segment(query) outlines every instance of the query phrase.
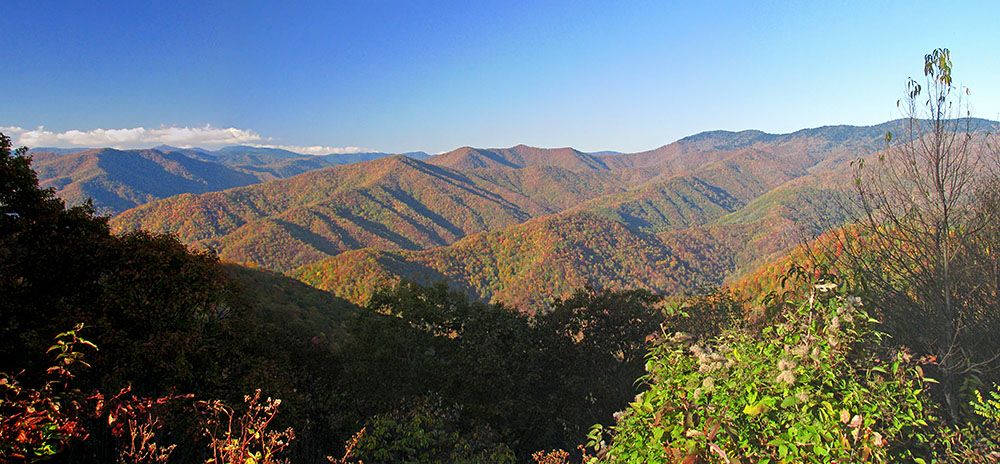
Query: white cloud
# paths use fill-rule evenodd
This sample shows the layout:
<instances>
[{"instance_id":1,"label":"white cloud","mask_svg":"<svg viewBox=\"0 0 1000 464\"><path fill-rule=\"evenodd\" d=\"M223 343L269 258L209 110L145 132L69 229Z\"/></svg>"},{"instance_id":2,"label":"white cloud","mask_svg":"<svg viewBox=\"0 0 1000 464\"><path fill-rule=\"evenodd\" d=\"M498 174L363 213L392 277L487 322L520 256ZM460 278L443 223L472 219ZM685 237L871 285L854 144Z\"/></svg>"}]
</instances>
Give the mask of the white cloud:
<instances>
[{"instance_id":1,"label":"white cloud","mask_svg":"<svg viewBox=\"0 0 1000 464\"><path fill-rule=\"evenodd\" d=\"M9 136L15 146L72 148L77 147L102 148L145 148L162 144L184 148L197 147L213 149L231 145L245 145L270 148L278 148L304 154L316 155L357 153L371 151L356 147L307 146L266 144L273 139L267 137L263 137L254 131L235 128L217 128L210 125L199 127L171 127L147 128L141 127L116 129L70 130L63 132L47 131L42 125L34 129L26 129L16 126L0 126L0 131Z\"/></svg>"},{"instance_id":2,"label":"white cloud","mask_svg":"<svg viewBox=\"0 0 1000 464\"><path fill-rule=\"evenodd\" d=\"M216 147L226 145L258 143L267 140L253 131L234 128L217 128L210 125L200 127L170 127L148 128L140 127L116 129L70 130L63 132L46 131L42 125L30 131L19 127L4 127L0 129L16 138L16 144L32 147L52 146L65 147L98 147L129 148L146 147L159 144L165 144L182 147L200 146L205 147Z\"/></svg>"},{"instance_id":3,"label":"white cloud","mask_svg":"<svg viewBox=\"0 0 1000 464\"><path fill-rule=\"evenodd\" d=\"M287 145L255 144L251 144L251 146L266 148L273 148L282 149L303 154L316 155L339 154L346 154L372 152L374 150L367 150L362 148L350 146L350 147L311 146Z\"/></svg>"}]
</instances>

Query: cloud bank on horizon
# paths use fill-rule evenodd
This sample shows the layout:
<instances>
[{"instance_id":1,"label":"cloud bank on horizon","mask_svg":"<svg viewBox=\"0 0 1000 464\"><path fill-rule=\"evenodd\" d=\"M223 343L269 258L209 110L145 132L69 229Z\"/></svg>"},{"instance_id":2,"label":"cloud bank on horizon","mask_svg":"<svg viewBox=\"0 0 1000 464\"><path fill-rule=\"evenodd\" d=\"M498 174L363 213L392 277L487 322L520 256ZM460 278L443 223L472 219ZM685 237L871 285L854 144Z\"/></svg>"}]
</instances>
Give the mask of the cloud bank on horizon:
<instances>
[{"instance_id":1,"label":"cloud bank on horizon","mask_svg":"<svg viewBox=\"0 0 1000 464\"><path fill-rule=\"evenodd\" d=\"M11 137L15 145L33 147L89 148L106 147L120 149L145 148L163 144L183 148L200 147L210 149L216 149L224 146L243 145L266 148L277 148L304 154L315 155L361 153L367 150L357 147L344 147L288 145L268 143L273 140L269 137L264 137L252 130L233 128L218 128L211 125L198 127L187 127L165 126L157 128L136 127L132 128L108 129L99 128L85 131L73 129L62 132L49 131L42 126L29 130L18 126L0 126L0 131Z\"/></svg>"}]
</instances>

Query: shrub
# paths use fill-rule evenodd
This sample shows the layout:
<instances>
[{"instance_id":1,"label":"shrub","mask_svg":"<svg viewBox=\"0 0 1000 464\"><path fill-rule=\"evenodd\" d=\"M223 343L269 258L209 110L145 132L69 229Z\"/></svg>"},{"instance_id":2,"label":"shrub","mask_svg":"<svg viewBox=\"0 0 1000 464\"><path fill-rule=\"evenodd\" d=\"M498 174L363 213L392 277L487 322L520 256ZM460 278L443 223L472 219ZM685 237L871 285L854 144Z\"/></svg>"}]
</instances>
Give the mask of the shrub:
<instances>
[{"instance_id":1,"label":"shrub","mask_svg":"<svg viewBox=\"0 0 1000 464\"><path fill-rule=\"evenodd\" d=\"M922 368L903 350L878 358L868 349L879 337L858 298L837 294L835 284L818 284L806 301L786 312L776 322L755 333L731 329L710 340L698 341L687 333L675 333L653 348L648 356L646 381L650 387L618 415L612 443L602 450L600 425L591 433L591 444L605 460L632 462L884 462L925 453L920 444L927 441L930 417L924 406L923 383L933 381L923 377Z\"/></svg>"}]
</instances>

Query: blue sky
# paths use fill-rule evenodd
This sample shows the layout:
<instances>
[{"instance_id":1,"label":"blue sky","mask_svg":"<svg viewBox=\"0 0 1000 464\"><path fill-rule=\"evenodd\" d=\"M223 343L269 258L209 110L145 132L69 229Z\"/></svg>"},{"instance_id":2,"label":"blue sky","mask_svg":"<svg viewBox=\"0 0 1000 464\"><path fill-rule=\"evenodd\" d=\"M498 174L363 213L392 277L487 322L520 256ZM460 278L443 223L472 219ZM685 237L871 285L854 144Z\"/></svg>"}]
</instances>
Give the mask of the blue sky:
<instances>
[{"instance_id":1,"label":"blue sky","mask_svg":"<svg viewBox=\"0 0 1000 464\"><path fill-rule=\"evenodd\" d=\"M0 125L18 141L52 145L151 146L163 141L212 147L232 142L295 147L321 152L344 146L394 152L421 150L435 153L463 146L502 147L520 143L548 147L571 146L584 150L644 151L701 131L755 129L778 133L831 124L873 124L900 116L895 106L907 77L921 75L923 55L937 47L951 48L956 81L970 87L974 115L996 120L1000 114L1000 27L1000 2L613 2L476 1L240 2L94 2L5 1L4 26L0 31Z\"/></svg>"}]
</instances>

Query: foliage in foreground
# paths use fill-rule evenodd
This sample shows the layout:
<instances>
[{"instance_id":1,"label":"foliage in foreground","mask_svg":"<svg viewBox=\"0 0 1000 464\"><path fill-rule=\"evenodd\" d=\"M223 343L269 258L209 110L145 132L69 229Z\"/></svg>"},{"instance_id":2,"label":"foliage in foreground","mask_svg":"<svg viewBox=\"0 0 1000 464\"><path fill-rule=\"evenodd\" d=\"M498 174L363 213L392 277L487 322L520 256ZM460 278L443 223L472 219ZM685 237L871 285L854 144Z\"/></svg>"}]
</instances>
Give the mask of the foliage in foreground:
<instances>
[{"instance_id":1,"label":"foliage in foreground","mask_svg":"<svg viewBox=\"0 0 1000 464\"><path fill-rule=\"evenodd\" d=\"M809 299L785 314L781 321L754 334L731 329L710 340L698 340L679 332L668 336L651 352L647 363L649 390L639 395L619 417L612 444L602 451L607 459L626 462L888 462L923 454L920 443L928 441L928 431L933 420L922 396L925 381L921 367L903 350L878 359L870 350L878 334L871 330L872 321L856 298L836 294L833 284L820 284Z\"/></svg>"},{"instance_id":2,"label":"foliage in foreground","mask_svg":"<svg viewBox=\"0 0 1000 464\"><path fill-rule=\"evenodd\" d=\"M281 401L269 398L262 400L260 390L244 397L245 411L232 408L218 400L192 402L193 395L170 394L156 398L141 398L131 393L131 387L124 388L117 395L107 396L98 391L82 391L77 386L75 369L88 366L83 350L96 351L98 347L78 334L85 327L80 323L73 329L58 335L50 350L53 365L45 370L46 381L42 387L36 388L23 384L17 376L0 372L0 458L5 462L35 462L59 456L65 458L67 449L96 435L110 433L116 443L113 460L120 463L168 463L177 445L164 445L163 424L178 419L170 407L177 407L206 440L198 442L206 448L204 463L281 464L290 462L280 456L294 438L294 429L274 430L272 423ZM329 461L346 464L351 457L351 443L342 459Z\"/></svg>"}]
</instances>

